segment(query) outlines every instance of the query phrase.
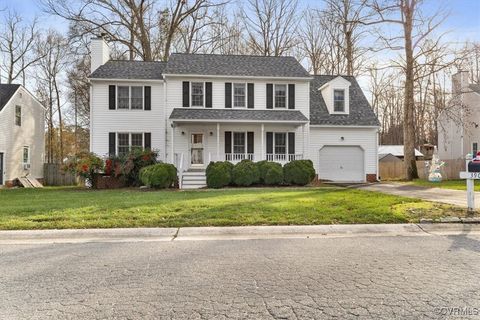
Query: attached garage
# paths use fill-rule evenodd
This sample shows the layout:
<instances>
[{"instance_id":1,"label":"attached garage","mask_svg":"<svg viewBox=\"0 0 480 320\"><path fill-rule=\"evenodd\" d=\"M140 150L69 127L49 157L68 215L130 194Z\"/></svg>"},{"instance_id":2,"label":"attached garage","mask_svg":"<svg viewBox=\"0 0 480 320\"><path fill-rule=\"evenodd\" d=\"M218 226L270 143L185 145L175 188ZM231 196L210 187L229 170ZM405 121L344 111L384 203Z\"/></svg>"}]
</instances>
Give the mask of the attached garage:
<instances>
[{"instance_id":1,"label":"attached garage","mask_svg":"<svg viewBox=\"0 0 480 320\"><path fill-rule=\"evenodd\" d=\"M359 146L329 146L327 145L319 150L319 156L318 171L319 179L343 182L361 182L365 181L365 151Z\"/></svg>"}]
</instances>

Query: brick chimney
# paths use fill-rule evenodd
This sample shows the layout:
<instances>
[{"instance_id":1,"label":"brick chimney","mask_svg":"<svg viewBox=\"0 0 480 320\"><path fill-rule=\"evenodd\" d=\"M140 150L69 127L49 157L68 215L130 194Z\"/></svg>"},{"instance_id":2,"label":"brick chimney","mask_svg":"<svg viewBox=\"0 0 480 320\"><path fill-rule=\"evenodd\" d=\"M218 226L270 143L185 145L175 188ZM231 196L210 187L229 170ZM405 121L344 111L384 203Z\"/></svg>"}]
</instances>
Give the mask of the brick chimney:
<instances>
[{"instance_id":1,"label":"brick chimney","mask_svg":"<svg viewBox=\"0 0 480 320\"><path fill-rule=\"evenodd\" d=\"M110 51L108 45L105 40L105 34L103 33L98 37L91 39L90 49L91 53L91 74L99 67L107 62L110 58Z\"/></svg>"},{"instance_id":2,"label":"brick chimney","mask_svg":"<svg viewBox=\"0 0 480 320\"><path fill-rule=\"evenodd\" d=\"M468 79L469 75L468 71L464 71L460 70L457 73L452 76L452 92L455 94L459 94L467 91L469 85L469 81Z\"/></svg>"}]
</instances>

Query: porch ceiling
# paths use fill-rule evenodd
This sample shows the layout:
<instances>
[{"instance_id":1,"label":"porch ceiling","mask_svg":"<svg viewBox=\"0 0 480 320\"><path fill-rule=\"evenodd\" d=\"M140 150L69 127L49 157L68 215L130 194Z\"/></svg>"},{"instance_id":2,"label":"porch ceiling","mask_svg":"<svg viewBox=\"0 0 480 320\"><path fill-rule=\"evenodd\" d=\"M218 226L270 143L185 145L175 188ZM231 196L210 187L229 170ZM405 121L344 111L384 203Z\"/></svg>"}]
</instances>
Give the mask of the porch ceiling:
<instances>
[{"instance_id":1,"label":"porch ceiling","mask_svg":"<svg viewBox=\"0 0 480 320\"><path fill-rule=\"evenodd\" d=\"M265 122L286 123L307 123L308 120L303 113L297 110L257 110L245 109L241 110L237 109L210 109L188 108L174 108L169 118L172 122L246 122L261 123Z\"/></svg>"}]
</instances>

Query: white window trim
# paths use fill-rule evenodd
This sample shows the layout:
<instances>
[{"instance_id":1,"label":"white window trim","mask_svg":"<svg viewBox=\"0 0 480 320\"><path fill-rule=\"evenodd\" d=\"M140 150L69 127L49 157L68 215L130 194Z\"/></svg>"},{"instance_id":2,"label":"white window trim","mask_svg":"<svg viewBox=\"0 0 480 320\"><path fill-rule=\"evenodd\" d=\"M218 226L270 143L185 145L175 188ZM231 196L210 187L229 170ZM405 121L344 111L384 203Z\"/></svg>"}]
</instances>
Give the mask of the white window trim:
<instances>
[{"instance_id":1,"label":"white window trim","mask_svg":"<svg viewBox=\"0 0 480 320\"><path fill-rule=\"evenodd\" d=\"M116 110L124 110L137 111L141 111L145 110L145 86L141 85L116 85L115 96L116 94ZM142 89L142 108L140 109L133 109L131 108L132 102L132 87L141 87ZM128 87L129 89L129 95L128 99L129 103L129 107L127 108L118 108L119 104L118 86L119 87Z\"/></svg>"},{"instance_id":2,"label":"white window trim","mask_svg":"<svg viewBox=\"0 0 480 320\"><path fill-rule=\"evenodd\" d=\"M248 140L247 131L232 131L231 138L231 153L234 154L235 154L234 149L234 137L235 133L243 133L244 135L244 139L245 143L244 146L245 150L244 154L248 154Z\"/></svg>"},{"instance_id":3,"label":"white window trim","mask_svg":"<svg viewBox=\"0 0 480 320\"><path fill-rule=\"evenodd\" d=\"M337 114L348 114L347 109L347 89L343 88L333 88L332 91L332 113ZM343 107L343 111L335 111L335 91L343 91L344 97L344 101L343 99L344 104Z\"/></svg>"},{"instance_id":4,"label":"white window trim","mask_svg":"<svg viewBox=\"0 0 480 320\"><path fill-rule=\"evenodd\" d=\"M202 108L200 109L206 108L206 82L204 81L190 81L189 84L190 88L189 93L190 91L189 103L191 108ZM203 106L193 106L192 104L193 100L192 95L193 95L192 84L195 83L203 83ZM212 85L213 87L213 84Z\"/></svg>"},{"instance_id":5,"label":"white window trim","mask_svg":"<svg viewBox=\"0 0 480 320\"><path fill-rule=\"evenodd\" d=\"M31 157L30 146L23 146L22 149L22 165L30 165L31 163ZM23 161L25 160L24 157L24 153L25 149L29 150L27 152L28 157L27 158L27 162Z\"/></svg>"},{"instance_id":6,"label":"white window trim","mask_svg":"<svg viewBox=\"0 0 480 320\"><path fill-rule=\"evenodd\" d=\"M23 107L20 105L16 104L14 110L14 122L15 126L20 127L22 126L23 118L23 111L22 113ZM17 124L17 117L16 112L18 106L20 109L20 125Z\"/></svg>"},{"instance_id":7,"label":"white window trim","mask_svg":"<svg viewBox=\"0 0 480 320\"><path fill-rule=\"evenodd\" d=\"M119 144L119 135L122 134L127 134L129 139L128 144L129 149L128 151L129 153L132 149L132 134L141 134L142 136L142 148L145 149L145 132L116 132L116 153L117 157L120 153L119 152L120 145Z\"/></svg>"},{"instance_id":8,"label":"white window trim","mask_svg":"<svg viewBox=\"0 0 480 320\"><path fill-rule=\"evenodd\" d=\"M288 110L288 102L289 104L288 98L289 94L288 93L289 88L288 84L282 83L275 83L273 89L273 108L276 109L284 110ZM284 85L286 89L285 90L285 106L284 108L276 106L276 86L278 85Z\"/></svg>"},{"instance_id":9,"label":"white window trim","mask_svg":"<svg viewBox=\"0 0 480 320\"><path fill-rule=\"evenodd\" d=\"M285 133L286 135L286 155L289 155L289 133L295 133L295 140L297 136L296 131L270 131L270 130L267 132L271 132L273 133L272 142L273 149L272 152L273 155L276 155L275 148L275 134L278 133ZM266 148L266 142L265 145L265 152L267 151ZM266 132L265 134L265 142L266 140Z\"/></svg>"},{"instance_id":10,"label":"white window trim","mask_svg":"<svg viewBox=\"0 0 480 320\"><path fill-rule=\"evenodd\" d=\"M231 100L232 108L245 109L248 107L248 83L239 82L236 82L232 83L232 93L231 97L232 101ZM245 102L244 106L235 106L234 100L235 96L235 84L244 84L245 86Z\"/></svg>"}]
</instances>

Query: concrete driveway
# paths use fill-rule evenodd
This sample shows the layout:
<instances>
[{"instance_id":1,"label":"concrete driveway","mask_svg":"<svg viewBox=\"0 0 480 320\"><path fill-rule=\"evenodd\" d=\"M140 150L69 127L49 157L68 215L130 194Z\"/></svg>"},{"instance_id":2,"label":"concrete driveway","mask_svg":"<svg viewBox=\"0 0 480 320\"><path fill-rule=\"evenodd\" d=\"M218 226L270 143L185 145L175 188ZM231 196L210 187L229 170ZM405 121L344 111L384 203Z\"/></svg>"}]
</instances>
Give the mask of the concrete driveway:
<instances>
[{"instance_id":1,"label":"concrete driveway","mask_svg":"<svg viewBox=\"0 0 480 320\"><path fill-rule=\"evenodd\" d=\"M458 206L467 207L467 196L466 191L436 188L429 188L410 185L399 183L377 183L379 184L366 185L358 187L358 189L380 192L400 196L417 198L429 201L439 202ZM478 199L475 204L476 208L480 208L480 192L475 192L475 198Z\"/></svg>"}]
</instances>

